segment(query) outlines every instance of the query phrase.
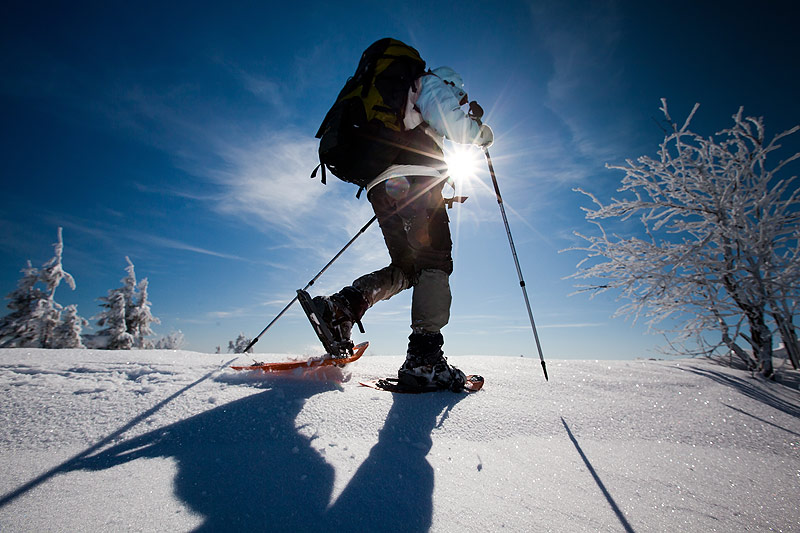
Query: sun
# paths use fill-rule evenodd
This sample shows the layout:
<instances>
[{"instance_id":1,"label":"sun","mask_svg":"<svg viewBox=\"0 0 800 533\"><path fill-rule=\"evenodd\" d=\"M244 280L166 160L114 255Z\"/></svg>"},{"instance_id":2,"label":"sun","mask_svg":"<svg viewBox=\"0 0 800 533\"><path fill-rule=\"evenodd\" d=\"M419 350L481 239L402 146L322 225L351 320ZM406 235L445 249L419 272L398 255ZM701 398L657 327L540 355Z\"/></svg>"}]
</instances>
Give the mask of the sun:
<instances>
[{"instance_id":1,"label":"sun","mask_svg":"<svg viewBox=\"0 0 800 533\"><path fill-rule=\"evenodd\" d=\"M450 177L457 183L463 186L474 180L481 168L481 160L477 149L472 145L462 145L454 144L445 148L444 157L446 165L447 164Z\"/></svg>"}]
</instances>

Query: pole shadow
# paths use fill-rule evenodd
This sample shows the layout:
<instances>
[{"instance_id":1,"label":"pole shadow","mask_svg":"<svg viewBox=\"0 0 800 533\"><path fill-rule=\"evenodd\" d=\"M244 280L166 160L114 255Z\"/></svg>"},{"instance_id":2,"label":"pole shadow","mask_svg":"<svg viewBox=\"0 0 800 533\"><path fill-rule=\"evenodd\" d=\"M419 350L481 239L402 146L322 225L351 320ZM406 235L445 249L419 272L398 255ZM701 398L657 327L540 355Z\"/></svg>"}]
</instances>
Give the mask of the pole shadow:
<instances>
[{"instance_id":1,"label":"pole shadow","mask_svg":"<svg viewBox=\"0 0 800 533\"><path fill-rule=\"evenodd\" d=\"M633 533L634 531L632 527L602 481L586 455L585 454L563 417L560 418L570 439L593 478L595 482L598 486L626 532Z\"/></svg>"},{"instance_id":2,"label":"pole shadow","mask_svg":"<svg viewBox=\"0 0 800 533\"><path fill-rule=\"evenodd\" d=\"M428 531L432 520L434 473L426 457L432 446L431 432L452 406L466 396L446 392L422 395L396 395L377 443L335 503L330 503L336 471L311 445L312 438L300 434L295 421L306 400L316 394L333 390L334 386L323 382L279 382L272 388L128 440L65 465L59 472L82 470L99 471L142 458L173 458L177 468L174 483L175 496L206 520L196 531L357 531Z\"/></svg>"},{"instance_id":3,"label":"pole shadow","mask_svg":"<svg viewBox=\"0 0 800 533\"><path fill-rule=\"evenodd\" d=\"M112 442L137 425L150 417L187 391L211 377L217 370L213 370L190 384L182 388L134 418L118 429L85 450L57 466L40 475L0 498L0 508L12 503L16 499L49 480L57 474L70 471L85 458L90 456ZM233 361L229 361L226 366Z\"/></svg>"}]
</instances>

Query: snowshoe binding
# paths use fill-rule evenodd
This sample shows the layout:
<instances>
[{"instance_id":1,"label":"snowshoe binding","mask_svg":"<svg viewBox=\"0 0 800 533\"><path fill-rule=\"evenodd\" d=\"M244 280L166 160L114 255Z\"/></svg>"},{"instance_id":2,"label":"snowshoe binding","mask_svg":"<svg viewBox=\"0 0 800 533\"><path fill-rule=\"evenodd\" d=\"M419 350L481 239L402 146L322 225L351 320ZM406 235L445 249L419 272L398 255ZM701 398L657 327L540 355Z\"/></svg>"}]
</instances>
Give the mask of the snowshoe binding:
<instances>
[{"instance_id":1,"label":"snowshoe binding","mask_svg":"<svg viewBox=\"0 0 800 533\"><path fill-rule=\"evenodd\" d=\"M316 334L328 353L334 358L342 358L352 356L354 344L350 339L353 323L357 323L361 332L364 332L362 324L353 316L346 299L338 294L331 296L317 296L312 299L306 291L301 289L297 291L298 299Z\"/></svg>"},{"instance_id":2,"label":"snowshoe binding","mask_svg":"<svg viewBox=\"0 0 800 533\"><path fill-rule=\"evenodd\" d=\"M359 382L362 386L394 393L420 394L425 393L437 392L448 389L430 388L420 388L416 386L407 386L400 383L399 378L391 378L378 379ZM456 390L453 392L462 392L473 393L481 390L484 383L484 377L477 375L467 375L463 389Z\"/></svg>"},{"instance_id":3,"label":"snowshoe binding","mask_svg":"<svg viewBox=\"0 0 800 533\"><path fill-rule=\"evenodd\" d=\"M406 360L398 372L398 385L410 389L417 389L424 391L444 390L461 391L465 389L467 382L467 376L460 370L448 364L441 347L444 343L442 333L413 333L409 338L409 345Z\"/></svg>"}]
</instances>

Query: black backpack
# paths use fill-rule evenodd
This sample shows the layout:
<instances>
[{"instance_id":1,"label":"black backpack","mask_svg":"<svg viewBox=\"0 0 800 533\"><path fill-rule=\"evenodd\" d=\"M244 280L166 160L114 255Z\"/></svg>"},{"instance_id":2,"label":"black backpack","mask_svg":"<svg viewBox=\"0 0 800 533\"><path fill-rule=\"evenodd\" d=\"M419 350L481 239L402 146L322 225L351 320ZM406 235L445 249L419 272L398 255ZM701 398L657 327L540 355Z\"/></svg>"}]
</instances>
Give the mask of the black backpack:
<instances>
[{"instance_id":1,"label":"black backpack","mask_svg":"<svg viewBox=\"0 0 800 533\"><path fill-rule=\"evenodd\" d=\"M362 55L355 73L346 83L322 123L316 135L320 140L319 150L320 164L314 171L312 179L321 166L322 173L321 178L324 184L326 168L342 180L357 184L362 188L393 163L408 142L403 123L408 92L418 77L425 73L426 64L415 49L395 39L385 38L370 45Z\"/></svg>"}]
</instances>

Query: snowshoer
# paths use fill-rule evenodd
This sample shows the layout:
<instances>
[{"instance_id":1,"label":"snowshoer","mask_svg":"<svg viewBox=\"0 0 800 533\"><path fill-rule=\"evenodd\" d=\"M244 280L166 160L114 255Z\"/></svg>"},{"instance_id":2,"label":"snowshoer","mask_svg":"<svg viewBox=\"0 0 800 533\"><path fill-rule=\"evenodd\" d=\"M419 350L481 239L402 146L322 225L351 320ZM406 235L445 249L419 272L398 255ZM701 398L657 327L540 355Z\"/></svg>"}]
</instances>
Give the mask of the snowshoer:
<instances>
[{"instance_id":1,"label":"snowshoer","mask_svg":"<svg viewBox=\"0 0 800 533\"><path fill-rule=\"evenodd\" d=\"M404 147L392 162L364 187L378 220L391 260L389 266L360 277L333 295L313 297L313 305L337 342L353 343L349 340L353 324L359 324L366 311L379 301L388 299L406 289L412 288L411 325L406 360L398 372L400 383L412 387L464 390L465 374L448 363L442 350L444 339L441 330L449 322L451 301L449 278L453 270L452 245L449 223L442 192L447 179L447 167L444 161L443 144L445 137L454 142L488 147L493 141L493 131L473 120L460 108L469 101L461 76L450 67L443 66L423 73L414 80L406 95L402 132ZM370 153L366 150L359 156L369 159Z\"/></svg>"}]
</instances>

